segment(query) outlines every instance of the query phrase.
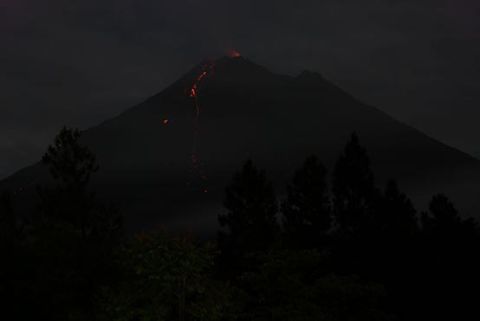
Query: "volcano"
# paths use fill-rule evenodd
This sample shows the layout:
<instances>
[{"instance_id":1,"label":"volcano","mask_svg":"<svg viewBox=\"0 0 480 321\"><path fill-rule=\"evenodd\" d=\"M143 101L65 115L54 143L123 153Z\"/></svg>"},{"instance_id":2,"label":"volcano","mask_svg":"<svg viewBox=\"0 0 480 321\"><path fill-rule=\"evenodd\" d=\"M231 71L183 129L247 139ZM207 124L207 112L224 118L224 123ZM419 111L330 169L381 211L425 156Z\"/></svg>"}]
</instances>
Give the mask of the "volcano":
<instances>
[{"instance_id":1,"label":"volcano","mask_svg":"<svg viewBox=\"0 0 480 321\"><path fill-rule=\"evenodd\" d=\"M440 192L448 194L465 214L472 215L479 213L480 205L477 195L480 185L480 162L467 154L441 143L385 114L380 110L362 103L318 74L306 71L297 76L278 75L238 55L201 63L165 90L114 118L84 132L83 141L96 153L101 169L93 183L98 195L115 203L125 215L127 227L135 230L163 225L170 227L202 232L216 229L216 216L220 214L224 188L245 160L252 159L257 166L266 169L279 195L282 195L285 184L308 155L316 154L330 169L352 133L356 132L369 153L378 186L382 187L387 179L395 178L420 209L425 209L426 203L432 194ZM43 181L47 170L38 164L22 170L0 183L0 188L16 189L19 198L27 198L34 186Z\"/></svg>"}]
</instances>

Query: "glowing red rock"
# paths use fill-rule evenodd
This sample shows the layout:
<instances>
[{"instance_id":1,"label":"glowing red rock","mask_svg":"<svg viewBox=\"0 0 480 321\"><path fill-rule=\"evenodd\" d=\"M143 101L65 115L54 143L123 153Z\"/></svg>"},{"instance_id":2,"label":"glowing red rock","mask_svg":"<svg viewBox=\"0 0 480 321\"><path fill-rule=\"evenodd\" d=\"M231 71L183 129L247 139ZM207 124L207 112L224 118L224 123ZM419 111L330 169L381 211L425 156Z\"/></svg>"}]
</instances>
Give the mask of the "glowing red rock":
<instances>
[{"instance_id":1,"label":"glowing red rock","mask_svg":"<svg viewBox=\"0 0 480 321\"><path fill-rule=\"evenodd\" d=\"M227 53L230 58L236 58L241 57L240 51L239 53L238 51L234 49L229 49Z\"/></svg>"}]
</instances>

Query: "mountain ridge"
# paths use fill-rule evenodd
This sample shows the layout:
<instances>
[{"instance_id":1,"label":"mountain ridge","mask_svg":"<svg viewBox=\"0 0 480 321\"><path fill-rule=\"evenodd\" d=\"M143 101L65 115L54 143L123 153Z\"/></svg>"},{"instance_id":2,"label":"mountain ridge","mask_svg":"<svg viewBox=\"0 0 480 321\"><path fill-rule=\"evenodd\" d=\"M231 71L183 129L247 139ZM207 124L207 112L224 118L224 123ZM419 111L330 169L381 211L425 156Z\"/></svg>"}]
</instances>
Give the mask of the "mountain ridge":
<instances>
[{"instance_id":1,"label":"mountain ridge","mask_svg":"<svg viewBox=\"0 0 480 321\"><path fill-rule=\"evenodd\" d=\"M423 210L428 197L437 192L448 192L457 202L475 203L477 197L464 195L468 178L476 188L480 182L480 162L470 155L436 140L418 130L395 119L379 109L363 103L326 79L319 73L305 71L296 76L277 74L242 57L234 58L224 57L213 61L207 60L195 66L165 89L120 114L85 131L82 140L97 154L101 170L94 183L101 196L118 203L126 212L132 225L146 227L159 222L193 227L214 224L216 216L221 210L221 200L224 188L234 171L248 158L269 170L277 190L281 191L294 170L307 155L316 153L330 169L351 133L356 131L370 155L380 186L390 177L398 178L408 192L420 195L416 201ZM0 186L16 185L17 190L26 177L41 183L45 174L36 174L32 169L25 169L1 182ZM479 214L480 204L475 204L469 211Z\"/></svg>"}]
</instances>

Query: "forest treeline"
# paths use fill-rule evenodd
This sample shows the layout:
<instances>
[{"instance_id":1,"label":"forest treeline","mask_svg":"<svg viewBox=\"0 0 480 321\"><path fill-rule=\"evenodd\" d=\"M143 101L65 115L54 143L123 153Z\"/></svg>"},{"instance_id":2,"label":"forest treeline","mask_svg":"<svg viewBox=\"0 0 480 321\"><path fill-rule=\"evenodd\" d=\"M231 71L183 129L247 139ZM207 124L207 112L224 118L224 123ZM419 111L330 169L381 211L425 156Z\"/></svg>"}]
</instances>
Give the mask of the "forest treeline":
<instances>
[{"instance_id":1,"label":"forest treeline","mask_svg":"<svg viewBox=\"0 0 480 321\"><path fill-rule=\"evenodd\" d=\"M1 262L0 269L1 318L7 320L78 320L145 321L168 320L188 321L255 320L326 320L433 320L437 319L468 320L478 318L477 301L480 282L479 272L480 238L479 228L474 220L462 218L450 200L442 193L432 197L428 211L419 213L393 179L383 187L377 187L367 153L354 133L351 137L330 174L316 156L309 156L288 183L286 196L279 200L265 172L249 160L234 175L225 192L224 211L218 217L220 228L217 239L202 242L189 235L173 235L160 229L131 236L124 233L121 214L113 206L99 201L89 187L90 179L99 169L95 156L79 142L80 131L63 128L41 161L49 168L54 184L37 187L38 209L27 216L20 216L15 209L15 195L5 191L1 196L0 213Z\"/></svg>"}]
</instances>

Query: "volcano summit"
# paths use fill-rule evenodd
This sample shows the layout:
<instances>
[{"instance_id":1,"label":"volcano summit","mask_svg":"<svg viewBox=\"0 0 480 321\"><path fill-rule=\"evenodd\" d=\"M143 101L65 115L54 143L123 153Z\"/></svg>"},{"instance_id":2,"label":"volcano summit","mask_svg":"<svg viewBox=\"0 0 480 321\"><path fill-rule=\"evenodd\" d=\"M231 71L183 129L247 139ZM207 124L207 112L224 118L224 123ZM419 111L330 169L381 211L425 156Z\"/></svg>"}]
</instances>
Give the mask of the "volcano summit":
<instances>
[{"instance_id":1,"label":"volcano summit","mask_svg":"<svg viewBox=\"0 0 480 321\"><path fill-rule=\"evenodd\" d=\"M125 215L128 226L132 229L146 228L159 225L198 231L207 231L216 227L216 218L220 211L224 188L233 174L246 159L252 159L259 167L266 168L279 193L294 171L309 154L316 154L330 169L352 132L356 132L369 153L379 186L383 186L387 179L395 177L419 208L424 208L427 200L435 192L447 193L466 214L480 213L480 205L475 194L480 188L480 163L471 156L443 144L396 120L379 110L360 102L316 73L306 71L295 77L276 74L238 55L201 63L166 89L120 115L84 132L83 141L96 153L101 169L94 182L97 194L116 203ZM19 197L32 197L34 186L45 179L46 170L42 165L38 164L22 170L0 183L0 187L23 191Z\"/></svg>"}]
</instances>

